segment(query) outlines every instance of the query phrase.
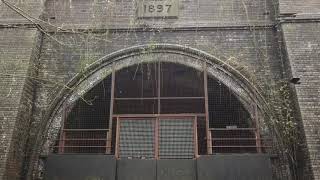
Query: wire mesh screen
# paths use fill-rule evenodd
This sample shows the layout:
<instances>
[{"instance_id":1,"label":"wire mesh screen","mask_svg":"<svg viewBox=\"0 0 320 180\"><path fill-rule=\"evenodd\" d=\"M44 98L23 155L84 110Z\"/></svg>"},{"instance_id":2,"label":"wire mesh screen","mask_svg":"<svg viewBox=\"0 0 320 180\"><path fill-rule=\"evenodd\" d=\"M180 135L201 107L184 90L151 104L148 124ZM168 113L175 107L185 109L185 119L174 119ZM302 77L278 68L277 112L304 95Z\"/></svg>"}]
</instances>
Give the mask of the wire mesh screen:
<instances>
[{"instance_id":1,"label":"wire mesh screen","mask_svg":"<svg viewBox=\"0 0 320 180\"><path fill-rule=\"evenodd\" d=\"M156 114L158 111L158 104L157 100L151 99L131 99L129 100L116 100L114 104L114 114Z\"/></svg>"},{"instance_id":2,"label":"wire mesh screen","mask_svg":"<svg viewBox=\"0 0 320 180\"><path fill-rule=\"evenodd\" d=\"M195 147L197 146L196 122L194 117L167 117L147 118L128 117L124 118L118 118L118 139L117 148L119 153L118 158L137 159L193 159L196 155Z\"/></svg>"},{"instance_id":3,"label":"wire mesh screen","mask_svg":"<svg viewBox=\"0 0 320 180\"><path fill-rule=\"evenodd\" d=\"M194 118L183 118L185 119L177 118L170 118L165 119L159 119L159 158L162 159L189 159L194 158L195 153L194 151L194 147L196 143L194 141Z\"/></svg>"},{"instance_id":4,"label":"wire mesh screen","mask_svg":"<svg viewBox=\"0 0 320 180\"><path fill-rule=\"evenodd\" d=\"M65 139L64 140L64 148L63 152L66 153L104 153L106 152L107 144L107 138L106 140L108 130L87 130L89 131L83 130L79 131L65 130L64 135Z\"/></svg>"},{"instance_id":5,"label":"wire mesh screen","mask_svg":"<svg viewBox=\"0 0 320 180\"><path fill-rule=\"evenodd\" d=\"M191 99L167 99L161 100L161 112L165 114L170 114L189 113L205 113L204 100L204 98L200 99L193 99L189 98Z\"/></svg>"},{"instance_id":6,"label":"wire mesh screen","mask_svg":"<svg viewBox=\"0 0 320 180\"><path fill-rule=\"evenodd\" d=\"M233 93L224 85L212 78L208 78L208 96L209 114L210 130L212 143L212 147L213 153L257 153L261 145L257 142L259 139L259 135L255 126L255 122L251 118L248 112L246 111L241 103Z\"/></svg>"},{"instance_id":7,"label":"wire mesh screen","mask_svg":"<svg viewBox=\"0 0 320 180\"><path fill-rule=\"evenodd\" d=\"M96 86L90 91L74 106L69 114L65 119L64 125L60 133L60 137L54 147L54 152L67 153L107 153L118 154L120 158L141 158L145 159L156 158L164 159L177 158L194 158L197 154L202 155L214 153L249 153L266 152L268 140L261 138L255 122L239 100L228 88L215 79L207 76L205 71L200 71L174 63L155 62L157 63L144 63L124 68L110 76ZM110 116L114 121L109 122ZM121 121L117 123L117 118ZM116 128L120 126L120 131Z\"/></svg>"},{"instance_id":8,"label":"wire mesh screen","mask_svg":"<svg viewBox=\"0 0 320 180\"><path fill-rule=\"evenodd\" d=\"M256 142L255 129L246 130L238 129L227 129L220 128L222 129L214 129L212 130L213 150L214 153L256 153L257 151L257 146Z\"/></svg>"},{"instance_id":9,"label":"wire mesh screen","mask_svg":"<svg viewBox=\"0 0 320 180\"><path fill-rule=\"evenodd\" d=\"M90 91L81 99L78 102L72 109L67 118L68 119L65 123L64 128L67 129L108 129L108 118L110 109L111 89L111 77L107 77L107 78L96 86Z\"/></svg>"},{"instance_id":10,"label":"wire mesh screen","mask_svg":"<svg viewBox=\"0 0 320 180\"><path fill-rule=\"evenodd\" d=\"M114 97L114 114L153 114L158 113L158 102L157 98L158 88L158 63L141 63L143 64L134 65L123 69L115 73L115 80L114 84L115 88Z\"/></svg>"},{"instance_id":11,"label":"wire mesh screen","mask_svg":"<svg viewBox=\"0 0 320 180\"><path fill-rule=\"evenodd\" d=\"M151 119L145 119L129 118L127 119L122 119L117 123L120 123L119 140L119 157L122 158L148 159L155 157L155 146L154 148L155 142L155 122Z\"/></svg>"},{"instance_id":12,"label":"wire mesh screen","mask_svg":"<svg viewBox=\"0 0 320 180\"><path fill-rule=\"evenodd\" d=\"M116 72L115 79L115 97L118 98L138 98L153 97L157 97L158 79L158 64L156 63L141 63L141 64L130 66L120 70Z\"/></svg>"},{"instance_id":13,"label":"wire mesh screen","mask_svg":"<svg viewBox=\"0 0 320 180\"><path fill-rule=\"evenodd\" d=\"M111 77L107 77L107 78L90 91L81 99L77 102L68 115L64 120L64 124L62 129L60 133L60 138L54 146L54 152L65 153L105 153L110 151L111 146L108 142L107 136L109 129L108 125L109 125L110 106L111 92ZM68 108L65 109L65 114L67 114Z\"/></svg>"},{"instance_id":14,"label":"wire mesh screen","mask_svg":"<svg viewBox=\"0 0 320 180\"><path fill-rule=\"evenodd\" d=\"M160 70L160 80L161 84L160 87L161 97L204 97L204 95L203 72L199 71L196 70L196 69L177 64L171 63L161 63Z\"/></svg>"}]
</instances>

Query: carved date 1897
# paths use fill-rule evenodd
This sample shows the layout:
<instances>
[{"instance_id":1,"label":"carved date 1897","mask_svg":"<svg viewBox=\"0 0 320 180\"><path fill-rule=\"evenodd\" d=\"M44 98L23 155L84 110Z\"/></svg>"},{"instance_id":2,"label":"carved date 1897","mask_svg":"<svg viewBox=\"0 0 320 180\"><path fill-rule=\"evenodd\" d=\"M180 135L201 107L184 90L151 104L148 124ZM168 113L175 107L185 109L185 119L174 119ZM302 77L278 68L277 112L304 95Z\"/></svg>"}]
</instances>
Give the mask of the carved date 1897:
<instances>
[{"instance_id":1,"label":"carved date 1897","mask_svg":"<svg viewBox=\"0 0 320 180\"><path fill-rule=\"evenodd\" d=\"M138 17L142 18L147 17L177 17L178 15L178 0L164 0L156 1L144 0L140 0L138 6Z\"/></svg>"}]
</instances>

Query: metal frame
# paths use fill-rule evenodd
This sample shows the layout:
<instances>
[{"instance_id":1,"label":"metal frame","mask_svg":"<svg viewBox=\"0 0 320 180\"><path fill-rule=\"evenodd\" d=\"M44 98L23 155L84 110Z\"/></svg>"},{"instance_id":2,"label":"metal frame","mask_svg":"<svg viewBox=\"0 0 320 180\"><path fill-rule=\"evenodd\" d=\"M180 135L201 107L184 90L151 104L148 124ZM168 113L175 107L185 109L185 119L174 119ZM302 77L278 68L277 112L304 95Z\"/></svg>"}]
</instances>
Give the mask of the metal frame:
<instances>
[{"instance_id":1,"label":"metal frame","mask_svg":"<svg viewBox=\"0 0 320 180\"><path fill-rule=\"evenodd\" d=\"M168 100L183 99L205 99L205 97L141 97L139 98L114 98L114 100Z\"/></svg>"},{"instance_id":2,"label":"metal frame","mask_svg":"<svg viewBox=\"0 0 320 180\"><path fill-rule=\"evenodd\" d=\"M65 137L65 124L67 117L67 110L66 106L64 106L63 113L62 124L62 128L60 129L62 129L60 133L58 152L60 154L64 153L65 139L64 141Z\"/></svg>"},{"instance_id":3,"label":"metal frame","mask_svg":"<svg viewBox=\"0 0 320 180\"><path fill-rule=\"evenodd\" d=\"M255 137L251 138L212 138L212 142L216 140L232 141L233 140L243 141L248 140L254 140L256 144L255 146L248 145L236 146L213 146L213 145L210 147L215 148L215 147L218 148L256 148L257 152L258 153L262 153L262 149L265 148L270 148L271 146L262 145L261 141L264 140L268 140L272 141L272 138L261 138L260 136L260 132L258 127L254 128L237 128L233 129L221 128L209 128L209 131L247 131L251 132L255 134Z\"/></svg>"},{"instance_id":4,"label":"metal frame","mask_svg":"<svg viewBox=\"0 0 320 180\"><path fill-rule=\"evenodd\" d=\"M158 91L157 90L158 105L158 114L162 113L161 112L161 63L162 62L158 61L158 74L157 81L158 81L157 85L157 89Z\"/></svg>"},{"instance_id":5,"label":"metal frame","mask_svg":"<svg viewBox=\"0 0 320 180\"><path fill-rule=\"evenodd\" d=\"M193 132L194 138L194 146L195 158L196 160L199 156L198 147L198 135L197 128L198 130L197 125L197 123L198 119L196 115L194 118Z\"/></svg>"},{"instance_id":6,"label":"metal frame","mask_svg":"<svg viewBox=\"0 0 320 180\"><path fill-rule=\"evenodd\" d=\"M255 112L254 117L254 121L256 129L255 133L256 139L256 143L257 151L258 153L262 153L262 148L260 147L262 147L260 134L258 114L257 108L257 104L255 104L254 107Z\"/></svg>"},{"instance_id":7,"label":"metal frame","mask_svg":"<svg viewBox=\"0 0 320 180\"><path fill-rule=\"evenodd\" d=\"M119 134L120 130L120 120L118 116L116 120L117 121L116 126L116 136L115 151L115 157L117 158L119 157L119 153L118 155L119 151L119 142L120 138Z\"/></svg>"},{"instance_id":8,"label":"metal frame","mask_svg":"<svg viewBox=\"0 0 320 180\"><path fill-rule=\"evenodd\" d=\"M193 119L193 134L194 154L194 159L198 158L199 157L198 150L197 127L197 119L198 115L203 116L205 115L201 114L151 114L142 114L136 115L123 114L119 115L114 115L117 119L116 141L116 145L115 150L116 148L115 157L120 160L119 154L120 146L119 148L120 132L120 121L123 120L145 120L140 118L150 118L146 120L149 120L155 122L154 129L154 156L155 154L154 159L158 160L159 159L159 121L164 120L171 120L167 118L171 118L169 117L177 118L181 118L180 120L182 121L188 118Z\"/></svg>"},{"instance_id":9,"label":"metal frame","mask_svg":"<svg viewBox=\"0 0 320 180\"><path fill-rule=\"evenodd\" d=\"M112 145L112 133L113 119L113 115L112 117L113 113L114 100L115 80L115 63L113 63L112 66L112 72L111 79L112 77L111 84L111 93L110 106L109 115L110 113L109 120L109 131L107 135L107 140L108 138L106 145L111 147ZM109 153L111 153L111 148L109 148L109 152L106 147L106 154Z\"/></svg>"},{"instance_id":10,"label":"metal frame","mask_svg":"<svg viewBox=\"0 0 320 180\"><path fill-rule=\"evenodd\" d=\"M207 72L207 65L204 61L203 65L203 69L204 73L203 72L204 81L204 85L205 103L205 110L206 128L207 146L207 150L208 154L212 154L212 139L211 134L212 134L210 130L209 119L209 113L208 96L208 86L207 77L208 79Z\"/></svg>"},{"instance_id":11,"label":"metal frame","mask_svg":"<svg viewBox=\"0 0 320 180\"><path fill-rule=\"evenodd\" d=\"M197 123L198 117L205 117L207 149L207 152L209 155L213 153L213 148L218 147L250 147L248 146L213 146L213 141L218 140L255 140L256 144L257 152L261 153L263 148L269 146L263 146L261 140L265 140L260 137L258 117L257 106L254 107L255 111L254 117L253 119L255 128L238 128L234 129L218 128L210 128L209 121L209 113L208 90L208 86L207 63L203 61L203 80L204 96L196 97L161 97L161 62L157 61L156 65L158 70L157 71L157 97L148 97L126 98L119 98L115 97L115 79L116 74L115 69L115 63L112 64L112 68L111 95L109 115L109 129L64 129L65 127L66 114L67 109L65 107L63 120L62 125L62 130L60 135L58 151L60 153L64 153L64 148L72 146L65 146L65 141L70 140L77 140L75 139L66 139L65 134L66 131L108 131L106 139L105 152L106 154L110 154L112 150L112 146L115 145L115 154L118 159L119 155L119 142L120 120L123 118L155 118L155 159L159 159L159 146L158 142L159 136L159 122L160 118L173 117L179 117L183 118L188 117L194 117L194 129L193 129L195 149L195 158L199 157L198 150L198 134ZM180 99L204 99L204 107L205 113L190 113L168 114L161 114L161 100L177 100ZM157 114L114 114L114 107L115 101L124 101L127 100L158 100L158 107ZM212 138L212 131L216 131L219 130L227 130L231 131L236 130L251 130L255 132L255 138ZM114 120L116 117L116 132L112 131ZM113 145L112 138L114 133L116 133L116 139ZM89 141L92 139L80 139ZM86 147L94 147L92 146L83 146Z\"/></svg>"},{"instance_id":12,"label":"metal frame","mask_svg":"<svg viewBox=\"0 0 320 180\"><path fill-rule=\"evenodd\" d=\"M155 117L191 117L198 116L203 117L206 115L202 113L182 113L180 114L114 114L113 117L115 118L119 117L120 118L138 118Z\"/></svg>"}]
</instances>

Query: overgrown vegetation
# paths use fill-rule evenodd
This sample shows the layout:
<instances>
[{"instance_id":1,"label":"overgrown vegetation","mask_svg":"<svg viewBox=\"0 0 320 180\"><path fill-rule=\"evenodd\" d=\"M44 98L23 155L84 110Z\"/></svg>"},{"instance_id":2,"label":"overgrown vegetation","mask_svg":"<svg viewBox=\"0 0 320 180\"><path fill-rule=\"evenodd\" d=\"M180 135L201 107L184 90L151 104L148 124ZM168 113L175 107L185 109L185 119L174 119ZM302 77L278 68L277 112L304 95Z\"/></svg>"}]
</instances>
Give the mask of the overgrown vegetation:
<instances>
[{"instance_id":1,"label":"overgrown vegetation","mask_svg":"<svg viewBox=\"0 0 320 180\"><path fill-rule=\"evenodd\" d=\"M299 133L297 124L293 114L294 112L290 90L288 83L289 82L283 81L273 84L274 83L267 83L271 80L266 77L262 80L266 83L261 83L261 80L257 80L256 73L251 71L253 68L246 64L242 63L238 56L225 55L225 63L236 69L242 75L248 79L256 88L261 94L265 101L267 107L264 110L268 119L267 123L271 130L275 132L277 144L279 147L278 153L283 153L283 154L291 165L293 176L296 176L296 153L299 146ZM109 31L102 33L93 33L88 29L83 32L75 30L77 29L66 30L62 27L58 27L48 22L32 17L26 16L28 14L12 6L10 7L14 9L19 13L23 13L32 23L39 24L43 24L47 27L55 29L52 33L48 33L47 30L40 26L37 28L42 32L50 39L54 42L61 48L67 48L77 50L85 45L85 50L80 52L81 56L77 62L77 71L81 73L85 71L88 66L97 60L97 56L93 54L92 45L91 43L113 43L110 39L110 35ZM255 48L257 61L261 59L259 66L263 67L268 67L267 62L269 57L265 51L267 44L262 49L257 43L259 38L256 37L256 33L250 19L245 1L242 1L243 9L246 13L248 22L252 36L252 44ZM73 89L58 81L51 81L47 78L31 77L37 80L37 83L58 85L62 88L73 90ZM131 28L138 24L136 19L131 17L129 20L129 30L120 37L119 35L118 39L125 38L129 36L134 36L135 34L131 34ZM155 49L156 41L152 35L148 42L149 48L145 49L143 53L147 54ZM70 33L74 37L68 39L71 41L64 41L64 37L63 33ZM93 26L101 25L101 22L92 21ZM101 7L94 5L94 10ZM109 7L110 13L114 13L111 7L110 9ZM95 11L95 16L99 16L99 13ZM14 69L18 67L10 67L10 69ZM70 34L66 35L70 38ZM157 31L158 34L161 31ZM72 39L76 37L78 39ZM218 49L214 51L220 51Z\"/></svg>"}]
</instances>

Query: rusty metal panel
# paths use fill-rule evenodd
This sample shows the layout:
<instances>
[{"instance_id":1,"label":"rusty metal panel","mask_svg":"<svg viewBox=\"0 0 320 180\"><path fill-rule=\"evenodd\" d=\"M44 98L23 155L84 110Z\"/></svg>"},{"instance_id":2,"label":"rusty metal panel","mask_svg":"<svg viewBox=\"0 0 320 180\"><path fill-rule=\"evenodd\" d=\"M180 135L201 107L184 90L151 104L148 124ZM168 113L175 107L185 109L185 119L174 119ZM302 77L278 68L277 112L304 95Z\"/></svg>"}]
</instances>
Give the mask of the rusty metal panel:
<instances>
[{"instance_id":1,"label":"rusty metal panel","mask_svg":"<svg viewBox=\"0 0 320 180\"><path fill-rule=\"evenodd\" d=\"M200 157L197 161L197 168L198 180L218 179L219 180L250 180L272 180L272 174L270 157L266 155L250 154L245 155L224 155L204 156Z\"/></svg>"},{"instance_id":2,"label":"rusty metal panel","mask_svg":"<svg viewBox=\"0 0 320 180\"><path fill-rule=\"evenodd\" d=\"M196 180L196 164L195 160L158 160L157 163L157 180Z\"/></svg>"},{"instance_id":3,"label":"rusty metal panel","mask_svg":"<svg viewBox=\"0 0 320 180\"><path fill-rule=\"evenodd\" d=\"M46 168L45 179L48 180L86 180L90 179L101 180L115 180L116 166L116 161L114 156L106 155L52 155L54 154L48 156L46 164Z\"/></svg>"}]
</instances>

